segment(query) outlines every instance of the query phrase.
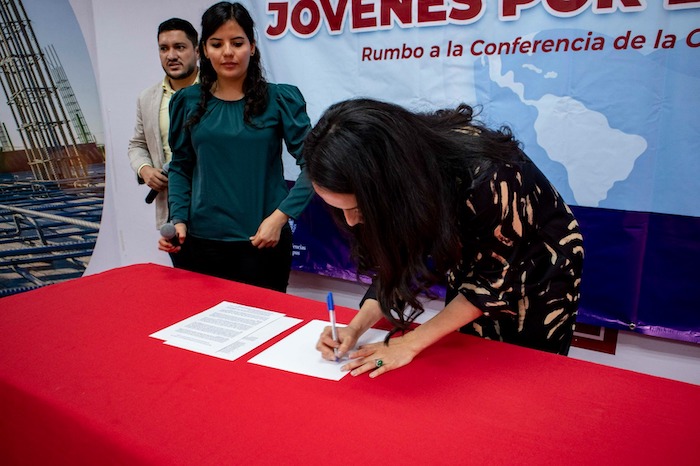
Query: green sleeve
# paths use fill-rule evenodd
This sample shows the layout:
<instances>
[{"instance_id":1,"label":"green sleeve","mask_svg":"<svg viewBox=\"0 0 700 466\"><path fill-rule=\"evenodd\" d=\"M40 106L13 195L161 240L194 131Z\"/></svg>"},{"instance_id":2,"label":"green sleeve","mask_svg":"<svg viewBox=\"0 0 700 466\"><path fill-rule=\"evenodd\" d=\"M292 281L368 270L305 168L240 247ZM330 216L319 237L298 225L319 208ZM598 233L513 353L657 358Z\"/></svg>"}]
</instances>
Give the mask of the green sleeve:
<instances>
[{"instance_id":1,"label":"green sleeve","mask_svg":"<svg viewBox=\"0 0 700 466\"><path fill-rule=\"evenodd\" d=\"M302 151L304 139L311 128L310 121L306 111L306 103L302 94L296 86L279 84L275 97L281 113L283 138L288 151L295 159L301 171L288 195L279 206L280 210L291 217L296 219L307 206L314 194L312 186L306 172L305 163L302 157Z\"/></svg>"},{"instance_id":2,"label":"green sleeve","mask_svg":"<svg viewBox=\"0 0 700 466\"><path fill-rule=\"evenodd\" d=\"M191 143L190 130L186 127L186 123L196 107L196 99L200 93L195 93L193 100L192 89L186 88L174 94L171 100L169 108L170 119L169 142L172 153L172 157L168 174L168 184L170 215L171 219L189 223L189 213L191 201L192 181L192 176L196 160L196 155Z\"/></svg>"}]
</instances>

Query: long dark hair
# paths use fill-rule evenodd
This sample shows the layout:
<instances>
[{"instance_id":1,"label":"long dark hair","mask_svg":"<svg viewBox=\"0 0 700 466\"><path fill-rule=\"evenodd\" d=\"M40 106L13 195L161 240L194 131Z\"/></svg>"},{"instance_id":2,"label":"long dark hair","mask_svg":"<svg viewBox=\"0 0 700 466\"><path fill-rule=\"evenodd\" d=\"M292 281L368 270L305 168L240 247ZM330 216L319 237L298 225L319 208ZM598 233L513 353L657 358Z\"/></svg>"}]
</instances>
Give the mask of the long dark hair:
<instances>
[{"instance_id":1,"label":"long dark hair","mask_svg":"<svg viewBox=\"0 0 700 466\"><path fill-rule=\"evenodd\" d=\"M204 50L208 39L224 24L228 21L233 20L240 25L252 45L256 44L253 19L245 7L239 3L220 2L208 8L203 15L201 22L202 31L199 46L201 96L197 110L186 124L190 126L198 123L206 111L207 104L211 97L211 88L218 78L210 60L205 55ZM262 114L268 104L267 83L262 70L260 49L256 47L255 53L251 56L243 88L246 99L244 110L244 120L247 124L251 124L253 117Z\"/></svg>"},{"instance_id":2,"label":"long dark hair","mask_svg":"<svg viewBox=\"0 0 700 466\"><path fill-rule=\"evenodd\" d=\"M394 331L405 329L424 309L418 298L422 292L431 296L430 287L444 280L446 272L458 262L461 256L460 230L457 219L461 190L469 189L487 176L490 168L499 160L522 161L519 145L508 129L490 130L475 121L473 108L464 104L455 109L424 113L414 113L394 104L368 99L351 99L333 105L327 109L305 140L303 154L310 179L319 186L331 192L355 195L364 222L351 228L344 221L342 211L334 211L339 226L352 234L352 256L357 263L359 273L369 273L377 283L377 297L383 313L395 326ZM414 310L407 317L403 312L407 304Z\"/></svg>"}]
</instances>

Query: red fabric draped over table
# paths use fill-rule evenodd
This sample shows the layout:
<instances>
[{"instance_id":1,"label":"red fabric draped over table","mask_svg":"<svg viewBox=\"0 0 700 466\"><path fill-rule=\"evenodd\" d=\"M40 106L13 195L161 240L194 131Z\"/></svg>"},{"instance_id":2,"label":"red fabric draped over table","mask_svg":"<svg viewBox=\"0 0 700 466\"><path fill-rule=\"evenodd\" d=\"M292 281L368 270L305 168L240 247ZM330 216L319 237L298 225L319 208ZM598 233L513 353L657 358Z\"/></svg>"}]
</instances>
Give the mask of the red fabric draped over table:
<instances>
[{"instance_id":1,"label":"red fabric draped over table","mask_svg":"<svg viewBox=\"0 0 700 466\"><path fill-rule=\"evenodd\" d=\"M146 264L129 266L0 299L0 464L126 464L131 465L334 464L695 464L700 455L697 422L700 417L700 387L454 333L422 353L410 365L377 378L345 376L339 383L247 363L248 359L313 319L327 319L326 304L171 268ZM232 362L168 346L148 335L223 301L230 301L285 313L305 321L241 358ZM353 310L337 307L338 322L349 322Z\"/></svg>"}]
</instances>

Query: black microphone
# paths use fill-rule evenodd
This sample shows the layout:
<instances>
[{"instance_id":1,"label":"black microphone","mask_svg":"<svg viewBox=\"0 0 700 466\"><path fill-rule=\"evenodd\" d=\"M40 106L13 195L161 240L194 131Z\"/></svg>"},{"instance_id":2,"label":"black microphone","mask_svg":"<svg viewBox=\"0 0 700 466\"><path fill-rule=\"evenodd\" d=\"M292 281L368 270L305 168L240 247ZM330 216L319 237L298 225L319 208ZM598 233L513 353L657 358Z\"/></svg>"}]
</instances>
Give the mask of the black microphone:
<instances>
[{"instance_id":1,"label":"black microphone","mask_svg":"<svg viewBox=\"0 0 700 466\"><path fill-rule=\"evenodd\" d=\"M180 246L179 240L175 226L173 223L165 223L160 229L160 234L170 242L174 247Z\"/></svg>"},{"instance_id":2,"label":"black microphone","mask_svg":"<svg viewBox=\"0 0 700 466\"><path fill-rule=\"evenodd\" d=\"M147 204L151 204L155 199L160 191L154 190L156 189L151 189L147 196L146 195L145 201ZM167 176L169 168L169 162L168 162L163 165L161 172L163 175Z\"/></svg>"}]
</instances>

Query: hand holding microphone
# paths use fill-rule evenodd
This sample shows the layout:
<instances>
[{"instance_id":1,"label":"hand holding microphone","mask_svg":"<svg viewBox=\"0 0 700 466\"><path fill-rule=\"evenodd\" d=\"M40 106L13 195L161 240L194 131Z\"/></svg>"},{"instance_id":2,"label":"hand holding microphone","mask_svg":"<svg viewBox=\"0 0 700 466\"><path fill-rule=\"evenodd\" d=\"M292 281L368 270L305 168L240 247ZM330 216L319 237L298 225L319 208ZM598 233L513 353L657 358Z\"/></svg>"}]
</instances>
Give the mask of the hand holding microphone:
<instances>
[{"instance_id":1,"label":"hand holding microphone","mask_svg":"<svg viewBox=\"0 0 700 466\"><path fill-rule=\"evenodd\" d=\"M146 197L145 200L146 203L151 204L155 199L160 191L152 188ZM161 174L166 177L167 177L169 168L169 162L164 164L161 170ZM166 182L167 184L167 179Z\"/></svg>"},{"instance_id":2,"label":"hand holding microphone","mask_svg":"<svg viewBox=\"0 0 700 466\"><path fill-rule=\"evenodd\" d=\"M177 230L176 226L172 223L165 223L160 229L161 239L160 237L158 246L160 250L171 253L172 252L178 252L181 244Z\"/></svg>"}]
</instances>

